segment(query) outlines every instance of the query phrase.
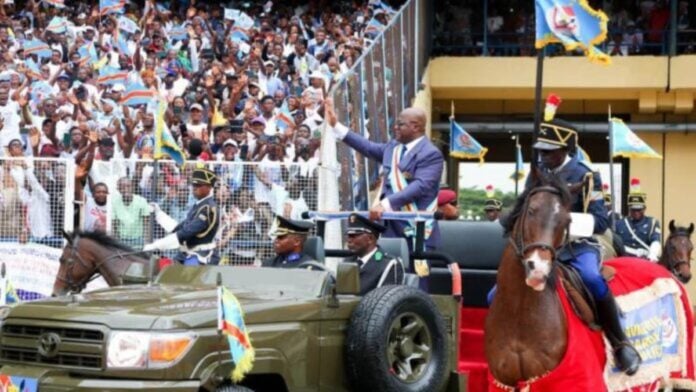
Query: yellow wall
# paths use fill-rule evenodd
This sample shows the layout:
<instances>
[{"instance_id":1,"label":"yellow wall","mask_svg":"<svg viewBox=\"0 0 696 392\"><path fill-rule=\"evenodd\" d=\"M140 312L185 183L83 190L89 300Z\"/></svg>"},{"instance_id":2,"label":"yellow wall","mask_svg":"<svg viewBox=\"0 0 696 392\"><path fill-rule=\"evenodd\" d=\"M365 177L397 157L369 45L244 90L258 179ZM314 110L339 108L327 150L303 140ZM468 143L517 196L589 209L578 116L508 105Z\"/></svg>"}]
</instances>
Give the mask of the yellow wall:
<instances>
[{"instance_id":1,"label":"yellow wall","mask_svg":"<svg viewBox=\"0 0 696 392\"><path fill-rule=\"evenodd\" d=\"M563 57L547 58L544 63L544 84L543 97L552 92L559 94L564 101L558 113L560 118L565 114L605 114L610 103L614 113L630 114L632 123L696 123L696 111L693 106L696 95L696 56L676 56L670 61L665 57L642 56L638 57L613 57L614 64L607 67L593 64L583 57ZM536 58L492 57L443 57L430 60L428 90L432 98L431 106L433 118L443 118L443 114L449 114L451 102L455 103L457 115L464 118L477 116L494 120L498 115L508 120L516 115L530 116L533 112ZM629 176L641 178L641 189L648 194L648 214L661 220L665 238L668 233L668 224L671 219L684 226L696 221L696 175L691 174L696 165L696 134L679 132L664 133L640 132L639 136L658 152L664 156L664 160L646 159L631 159ZM687 286L692 298L696 298L696 279Z\"/></svg>"}]
</instances>

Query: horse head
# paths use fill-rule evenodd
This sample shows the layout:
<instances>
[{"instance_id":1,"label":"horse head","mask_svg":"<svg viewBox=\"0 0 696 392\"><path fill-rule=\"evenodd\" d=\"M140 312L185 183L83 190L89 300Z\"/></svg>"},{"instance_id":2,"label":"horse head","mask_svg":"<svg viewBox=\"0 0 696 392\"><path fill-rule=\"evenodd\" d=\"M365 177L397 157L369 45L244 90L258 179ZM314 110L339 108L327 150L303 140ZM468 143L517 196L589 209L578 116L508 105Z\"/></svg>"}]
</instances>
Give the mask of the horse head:
<instances>
[{"instance_id":1,"label":"horse head","mask_svg":"<svg viewBox=\"0 0 696 392\"><path fill-rule=\"evenodd\" d=\"M555 176L534 172L531 180L533 185L519 197L507 223L506 231L518 258L525 270L525 281L528 286L537 291L543 291L552 272L556 258L556 252L566 243L568 230L571 219L570 211L571 201L571 195L568 188Z\"/></svg>"},{"instance_id":2,"label":"horse head","mask_svg":"<svg viewBox=\"0 0 696 392\"><path fill-rule=\"evenodd\" d=\"M694 230L694 225L692 222L689 227L684 227L676 226L674 219L669 222L669 235L665 245L662 257L659 263L669 270L673 275L683 283L688 283L692 277L691 272L691 254L693 249L693 245L690 237Z\"/></svg>"},{"instance_id":3,"label":"horse head","mask_svg":"<svg viewBox=\"0 0 696 392\"><path fill-rule=\"evenodd\" d=\"M70 292L75 292L79 291L84 287L80 287L81 282L83 281L82 276L88 272L89 266L85 260L86 255L81 254L81 249L78 247L80 236L74 233L69 233L61 230L62 235L66 240L66 244L62 251L61 255L59 259L60 263L59 268L53 287L52 296L58 296L65 295Z\"/></svg>"}]
</instances>

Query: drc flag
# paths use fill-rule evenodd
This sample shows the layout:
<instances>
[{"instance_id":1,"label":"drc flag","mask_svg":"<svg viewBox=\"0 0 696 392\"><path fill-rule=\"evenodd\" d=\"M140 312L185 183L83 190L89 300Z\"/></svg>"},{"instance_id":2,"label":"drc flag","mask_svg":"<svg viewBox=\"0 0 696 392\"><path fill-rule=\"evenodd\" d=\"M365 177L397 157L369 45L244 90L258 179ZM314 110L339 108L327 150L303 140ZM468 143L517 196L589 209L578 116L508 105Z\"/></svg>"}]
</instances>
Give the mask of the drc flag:
<instances>
[{"instance_id":1,"label":"drc flag","mask_svg":"<svg viewBox=\"0 0 696 392\"><path fill-rule=\"evenodd\" d=\"M567 51L582 49L591 61L607 64L611 63L610 57L595 47L606 39L608 17L601 11L593 10L585 0L536 0L536 48L541 49L550 43L562 43Z\"/></svg>"}]
</instances>

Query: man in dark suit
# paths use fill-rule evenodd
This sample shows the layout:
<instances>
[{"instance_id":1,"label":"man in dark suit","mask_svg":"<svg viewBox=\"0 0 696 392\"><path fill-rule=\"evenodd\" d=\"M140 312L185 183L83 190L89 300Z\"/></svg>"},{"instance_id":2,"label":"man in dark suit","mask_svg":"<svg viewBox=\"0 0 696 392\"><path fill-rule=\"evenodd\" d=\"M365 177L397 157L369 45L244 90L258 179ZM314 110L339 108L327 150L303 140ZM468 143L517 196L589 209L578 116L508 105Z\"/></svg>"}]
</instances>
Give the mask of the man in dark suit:
<instances>
[{"instance_id":1,"label":"man in dark suit","mask_svg":"<svg viewBox=\"0 0 696 392\"><path fill-rule=\"evenodd\" d=\"M290 220L277 215L275 224L276 228L273 234L275 236L274 245L274 250L277 257L270 258L262 262L262 266L266 267L287 268L294 268L306 262L312 262L316 263L316 261L307 255L302 253L304 244L310 230L313 226L312 222Z\"/></svg>"},{"instance_id":2,"label":"man in dark suit","mask_svg":"<svg viewBox=\"0 0 696 392\"><path fill-rule=\"evenodd\" d=\"M349 249L356 255L343 261L357 263L360 267L360 294L364 295L375 288L391 284L403 284L405 271L401 260L385 253L377 244L378 236L385 231L385 227L358 214L351 214L348 223L346 243Z\"/></svg>"},{"instance_id":3,"label":"man in dark suit","mask_svg":"<svg viewBox=\"0 0 696 392\"><path fill-rule=\"evenodd\" d=\"M444 159L442 154L425 135L427 117L424 110L417 108L408 108L400 113L394 127L394 138L386 143L376 143L370 141L338 122L332 99L327 99L325 105L325 116L336 137L360 153L382 164L383 179L379 202L370 208L370 219L379 220L385 211L436 211L439 185L444 165ZM415 242L415 222L393 220L385 222L386 230L384 235L388 237L405 237L411 251ZM439 229L435 220L426 222L426 249L434 250L439 242Z\"/></svg>"}]
</instances>

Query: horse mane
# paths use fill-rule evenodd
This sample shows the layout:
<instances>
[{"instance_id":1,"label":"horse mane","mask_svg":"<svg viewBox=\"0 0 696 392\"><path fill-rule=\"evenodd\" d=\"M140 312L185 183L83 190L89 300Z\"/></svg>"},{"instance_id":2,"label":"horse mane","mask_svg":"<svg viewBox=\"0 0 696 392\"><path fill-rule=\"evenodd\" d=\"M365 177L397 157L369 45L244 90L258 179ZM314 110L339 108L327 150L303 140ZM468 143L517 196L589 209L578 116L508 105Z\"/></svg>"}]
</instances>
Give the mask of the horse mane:
<instances>
[{"instance_id":1,"label":"horse mane","mask_svg":"<svg viewBox=\"0 0 696 392\"><path fill-rule=\"evenodd\" d=\"M136 252L131 247L120 242L115 238L101 231L76 231L72 236L73 239L80 237L90 239L96 242L105 247L113 249L120 250L128 252Z\"/></svg>"},{"instance_id":2,"label":"horse mane","mask_svg":"<svg viewBox=\"0 0 696 392\"><path fill-rule=\"evenodd\" d=\"M503 224L505 235L509 235L512 231L517 220L522 215L525 202L532 190L537 187L548 186L558 190L561 199L561 203L565 206L571 205L572 197L568 188L563 182L560 177L554 174L548 174L538 171L533 175L531 177L531 183L527 185L523 193L518 197L512 210L504 220Z\"/></svg>"}]
</instances>

